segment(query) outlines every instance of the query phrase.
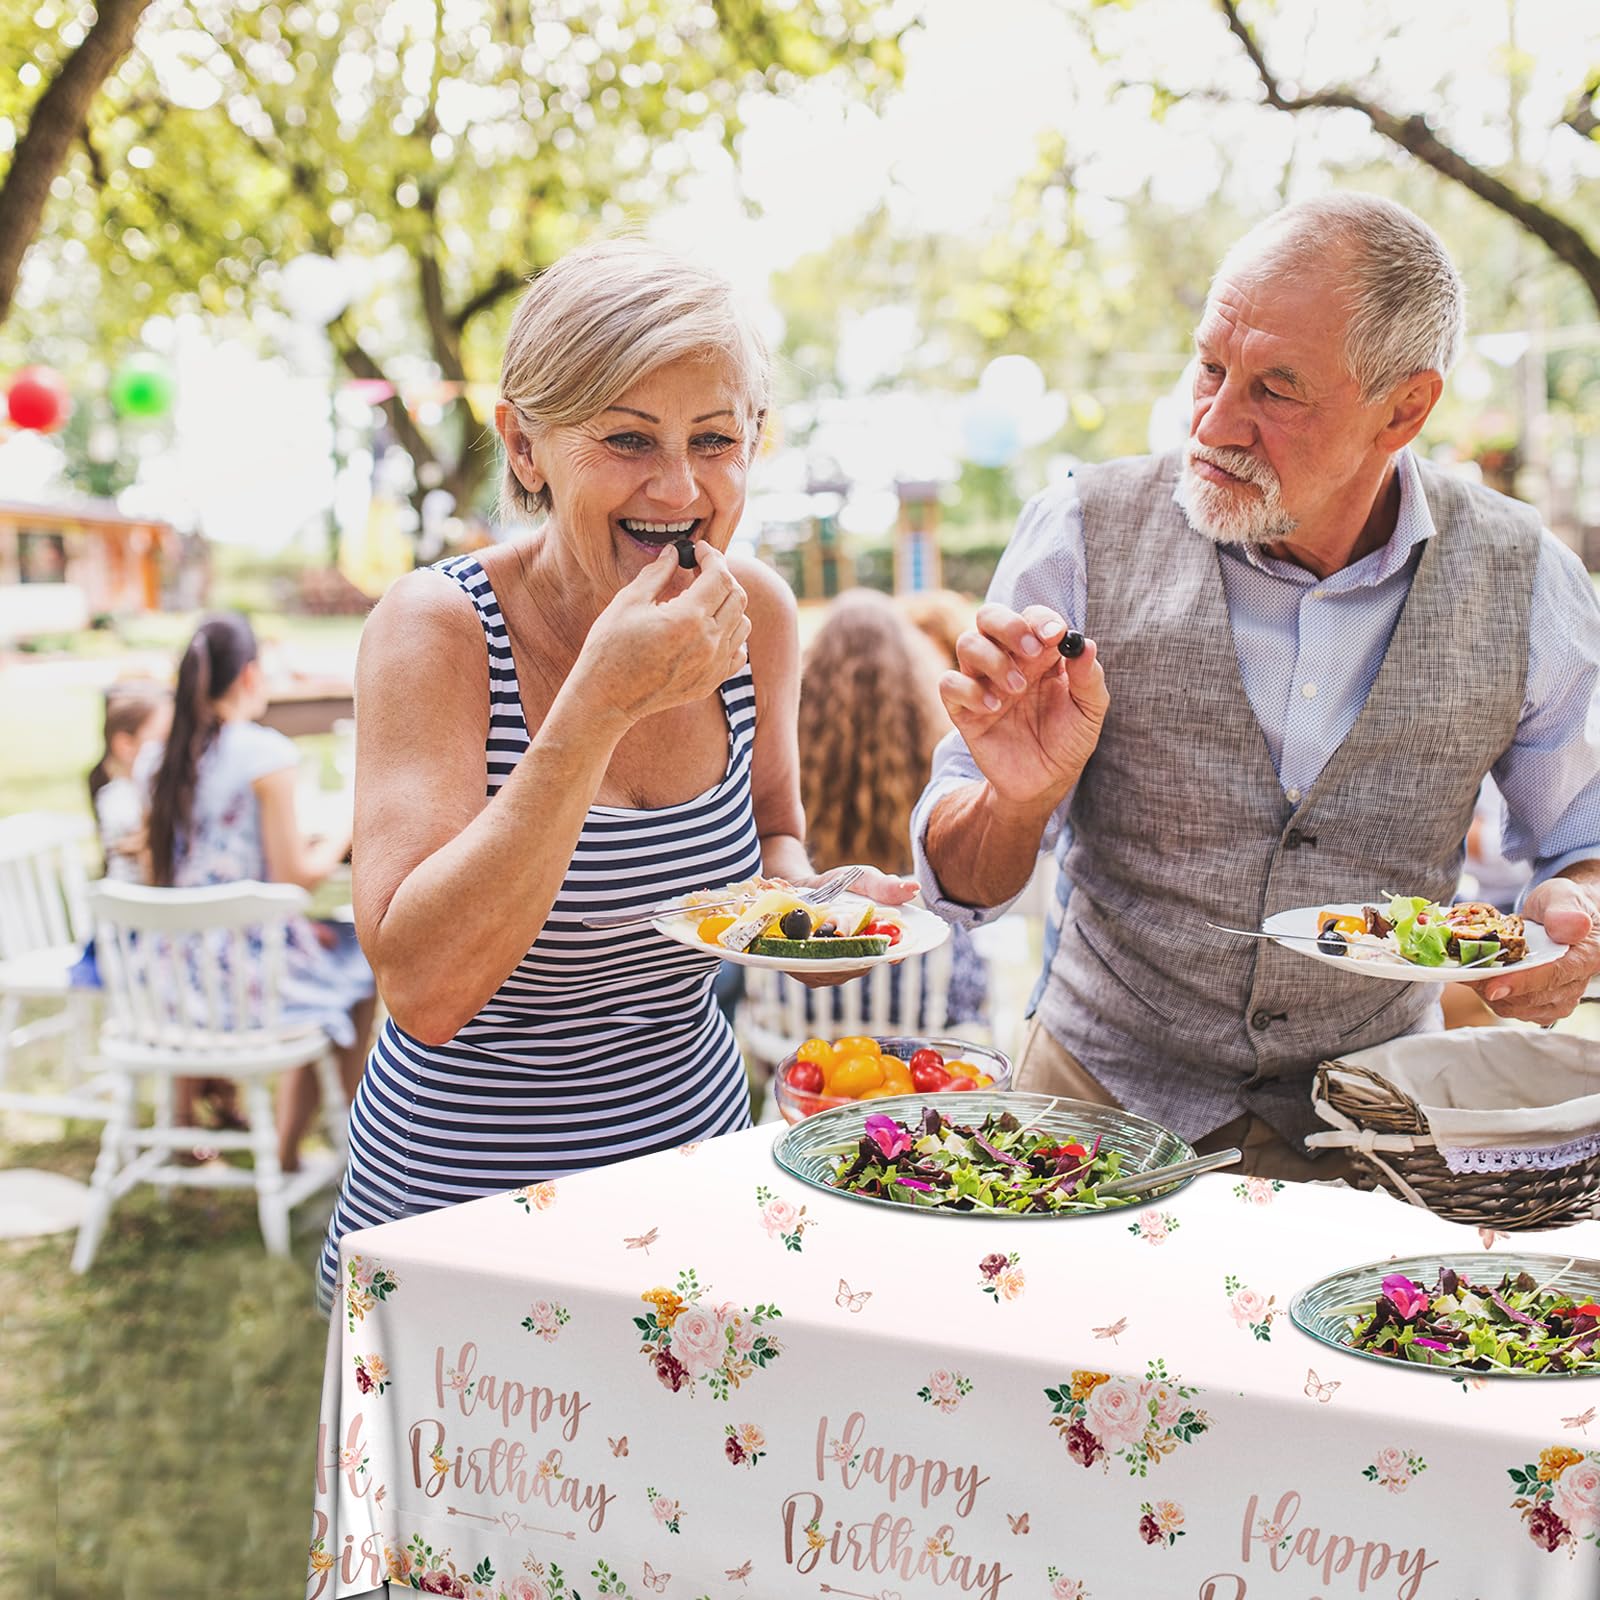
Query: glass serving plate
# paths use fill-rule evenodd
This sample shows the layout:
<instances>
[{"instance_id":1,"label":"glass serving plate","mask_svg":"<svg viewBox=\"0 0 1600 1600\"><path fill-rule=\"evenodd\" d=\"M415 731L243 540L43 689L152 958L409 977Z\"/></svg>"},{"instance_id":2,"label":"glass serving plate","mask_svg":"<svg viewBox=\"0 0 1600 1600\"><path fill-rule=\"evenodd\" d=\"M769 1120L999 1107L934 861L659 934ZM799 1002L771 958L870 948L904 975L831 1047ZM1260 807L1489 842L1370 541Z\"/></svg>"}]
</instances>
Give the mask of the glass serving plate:
<instances>
[{"instance_id":1,"label":"glass serving plate","mask_svg":"<svg viewBox=\"0 0 1600 1600\"><path fill-rule=\"evenodd\" d=\"M846 1104L805 1118L787 1130L773 1145L776 1164L803 1183L843 1199L921 1216L992 1221L1054 1221L1128 1212L1175 1194L1193 1179L1183 1179L1150 1194L1135 1196L1103 1211L1006 1215L907 1205L835 1188L830 1180L839 1147L859 1142L869 1115L889 1115L914 1127L924 1107L932 1107L951 1120L974 1127L992 1112L1010 1111L1026 1126L1061 1138L1076 1137L1089 1143L1100 1133L1106 1146L1122 1149L1124 1177L1191 1158L1196 1153L1188 1143L1161 1125L1121 1110L1045 1094L977 1090L904 1095Z\"/></svg>"},{"instance_id":2,"label":"glass serving plate","mask_svg":"<svg viewBox=\"0 0 1600 1600\"><path fill-rule=\"evenodd\" d=\"M1597 1378L1597 1373L1510 1371L1475 1371L1466 1368L1425 1365L1352 1347L1344 1319L1376 1303L1384 1277L1400 1272L1419 1285L1432 1284L1445 1267L1474 1282L1496 1282L1503 1273L1530 1272L1541 1285L1557 1279L1557 1287L1600 1300L1600 1260L1497 1250L1492 1253L1441 1253L1365 1264L1343 1269L1299 1290L1289 1303L1291 1323L1309 1336L1339 1353L1409 1371L1460 1380L1471 1378L1540 1379Z\"/></svg>"}]
</instances>

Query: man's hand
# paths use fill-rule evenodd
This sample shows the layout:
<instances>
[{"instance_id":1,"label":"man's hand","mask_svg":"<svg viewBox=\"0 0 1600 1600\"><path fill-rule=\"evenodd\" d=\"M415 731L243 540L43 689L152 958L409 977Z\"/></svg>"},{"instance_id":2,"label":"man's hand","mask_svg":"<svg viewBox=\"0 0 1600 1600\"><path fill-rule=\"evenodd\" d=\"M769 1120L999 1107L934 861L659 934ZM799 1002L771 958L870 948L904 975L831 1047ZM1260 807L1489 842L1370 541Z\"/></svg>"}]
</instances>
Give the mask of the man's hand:
<instances>
[{"instance_id":1,"label":"man's hand","mask_svg":"<svg viewBox=\"0 0 1600 1600\"><path fill-rule=\"evenodd\" d=\"M1480 987L1479 993L1498 1015L1548 1026L1571 1013L1600 968L1600 894L1590 885L1559 876L1546 880L1528 895L1522 913L1527 920L1540 923L1553 941L1570 946L1560 960L1521 976L1511 975Z\"/></svg>"},{"instance_id":2,"label":"man's hand","mask_svg":"<svg viewBox=\"0 0 1600 1600\"><path fill-rule=\"evenodd\" d=\"M957 639L958 671L946 673L940 681L941 696L954 725L997 797L1011 805L1049 809L1075 785L1096 745L1110 699L1092 640L1077 659L1065 660L1057 647L1067 628L1058 614L1044 606L1031 606L1021 615L1001 606L985 605L978 613L975 626Z\"/></svg>"}]
</instances>

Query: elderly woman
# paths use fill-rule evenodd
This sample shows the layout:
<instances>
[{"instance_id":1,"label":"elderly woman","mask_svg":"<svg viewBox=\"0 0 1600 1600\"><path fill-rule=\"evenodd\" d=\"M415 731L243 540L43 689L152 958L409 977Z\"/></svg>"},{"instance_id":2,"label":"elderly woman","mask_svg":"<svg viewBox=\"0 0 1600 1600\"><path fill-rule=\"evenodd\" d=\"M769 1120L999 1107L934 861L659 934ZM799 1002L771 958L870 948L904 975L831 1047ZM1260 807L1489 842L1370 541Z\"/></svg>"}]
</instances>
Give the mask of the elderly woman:
<instances>
[{"instance_id":1,"label":"elderly woman","mask_svg":"<svg viewBox=\"0 0 1600 1600\"><path fill-rule=\"evenodd\" d=\"M395 586L368 622L359 659L355 908L360 936L390 1010L351 1111L350 1164L323 1252L322 1286L331 1293L343 1232L748 1126L748 1089L737 1045L711 994L717 960L643 929L594 931L582 919L763 873L808 882L796 739L798 653L794 602L780 578L756 561L727 557L768 402L767 356L720 278L637 242L610 242L572 253L537 278L516 312L504 358L496 423L507 457L502 503L532 522L519 538L415 574ZM861 887L885 903L905 902L916 886L873 875ZM677 545L688 541L694 566L681 568Z\"/></svg>"}]
</instances>

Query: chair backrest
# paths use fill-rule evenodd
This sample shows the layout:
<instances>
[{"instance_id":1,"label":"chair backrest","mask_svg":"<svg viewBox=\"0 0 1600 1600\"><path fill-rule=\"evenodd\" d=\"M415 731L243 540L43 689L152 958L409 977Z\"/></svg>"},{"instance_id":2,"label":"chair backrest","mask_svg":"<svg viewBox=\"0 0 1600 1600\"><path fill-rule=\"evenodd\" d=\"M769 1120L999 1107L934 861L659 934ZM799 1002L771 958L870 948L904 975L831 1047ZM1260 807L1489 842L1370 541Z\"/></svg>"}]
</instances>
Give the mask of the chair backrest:
<instances>
[{"instance_id":1,"label":"chair backrest","mask_svg":"<svg viewBox=\"0 0 1600 1600\"><path fill-rule=\"evenodd\" d=\"M247 881L192 889L155 888L104 880L91 886L89 897L109 1024L123 1040L166 1050L214 1049L227 1038L243 1046L288 1032L282 1020L281 999L291 922L304 911L310 897L298 886Z\"/></svg>"},{"instance_id":2,"label":"chair backrest","mask_svg":"<svg viewBox=\"0 0 1600 1600\"><path fill-rule=\"evenodd\" d=\"M88 819L68 814L38 812L18 814L0 820L0 959L12 960L36 951L82 944L88 937L87 876L81 847L94 831Z\"/></svg>"},{"instance_id":3,"label":"chair backrest","mask_svg":"<svg viewBox=\"0 0 1600 1600\"><path fill-rule=\"evenodd\" d=\"M945 1032L953 946L948 940L923 956L876 967L838 987L811 990L779 970L747 967L739 1030L754 1053L774 1062L812 1035L828 1039L849 1035L886 1036L914 1033L941 1035ZM834 1021L834 996L840 997L842 1018Z\"/></svg>"}]
</instances>

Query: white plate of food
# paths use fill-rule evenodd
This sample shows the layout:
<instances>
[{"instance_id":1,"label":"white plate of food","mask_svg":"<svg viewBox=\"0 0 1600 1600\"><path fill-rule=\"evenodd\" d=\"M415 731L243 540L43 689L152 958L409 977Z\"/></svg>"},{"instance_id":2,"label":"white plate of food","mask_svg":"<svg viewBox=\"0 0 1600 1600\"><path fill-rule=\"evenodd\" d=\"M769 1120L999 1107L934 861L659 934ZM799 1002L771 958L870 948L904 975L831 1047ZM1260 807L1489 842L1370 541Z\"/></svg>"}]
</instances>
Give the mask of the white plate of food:
<instances>
[{"instance_id":1,"label":"white plate of food","mask_svg":"<svg viewBox=\"0 0 1600 1600\"><path fill-rule=\"evenodd\" d=\"M1439 906L1420 897L1380 895L1366 902L1330 903L1281 911L1266 919L1261 930L1290 950L1364 976L1404 982L1478 983L1548 965L1564 956L1567 946L1553 942L1541 925L1478 902Z\"/></svg>"},{"instance_id":2,"label":"white plate of food","mask_svg":"<svg viewBox=\"0 0 1600 1600\"><path fill-rule=\"evenodd\" d=\"M793 972L832 975L861 972L928 952L949 938L949 926L927 910L913 906L878 906L861 896L846 892L821 908L806 906L803 888L771 887L748 890L735 903L718 905L713 912L694 907L655 919L652 926L663 935L689 947L710 951L735 964ZM719 897L707 890L707 901Z\"/></svg>"}]
</instances>

